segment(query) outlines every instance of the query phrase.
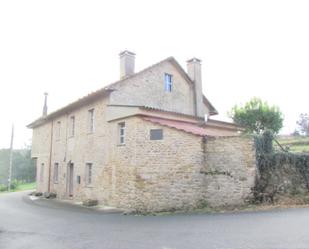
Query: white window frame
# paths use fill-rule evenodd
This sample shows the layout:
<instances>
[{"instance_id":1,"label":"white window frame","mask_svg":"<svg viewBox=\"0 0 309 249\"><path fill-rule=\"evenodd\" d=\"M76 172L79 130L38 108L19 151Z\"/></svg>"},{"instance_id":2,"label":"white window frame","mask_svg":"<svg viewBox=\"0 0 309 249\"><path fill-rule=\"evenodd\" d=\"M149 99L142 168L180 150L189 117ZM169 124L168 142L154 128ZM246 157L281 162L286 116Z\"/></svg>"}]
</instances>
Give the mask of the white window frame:
<instances>
[{"instance_id":1,"label":"white window frame","mask_svg":"<svg viewBox=\"0 0 309 249\"><path fill-rule=\"evenodd\" d=\"M120 122L122 123L118 123L118 134L119 144L121 145L125 145L125 128L126 130L125 122Z\"/></svg>"},{"instance_id":2,"label":"white window frame","mask_svg":"<svg viewBox=\"0 0 309 249\"><path fill-rule=\"evenodd\" d=\"M91 109L89 109L88 112L88 131L89 133L93 133L95 128L94 126L95 116L95 109L93 108Z\"/></svg>"}]
</instances>

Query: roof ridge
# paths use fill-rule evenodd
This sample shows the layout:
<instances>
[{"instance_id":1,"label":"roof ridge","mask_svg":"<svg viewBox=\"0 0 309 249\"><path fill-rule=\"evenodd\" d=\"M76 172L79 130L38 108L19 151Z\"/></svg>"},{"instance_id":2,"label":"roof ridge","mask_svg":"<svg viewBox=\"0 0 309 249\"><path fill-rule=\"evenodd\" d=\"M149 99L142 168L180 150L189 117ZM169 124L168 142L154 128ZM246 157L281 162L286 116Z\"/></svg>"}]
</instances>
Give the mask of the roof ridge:
<instances>
[{"instance_id":1,"label":"roof ridge","mask_svg":"<svg viewBox=\"0 0 309 249\"><path fill-rule=\"evenodd\" d=\"M158 65L167 61L174 60L176 61L174 57L172 56L170 56L166 58L145 68L137 72L122 79L121 79L109 84L110 85L105 86L104 88L108 89L113 86L125 81L132 78L137 77L135 76L139 75L144 72Z\"/></svg>"},{"instance_id":2,"label":"roof ridge","mask_svg":"<svg viewBox=\"0 0 309 249\"><path fill-rule=\"evenodd\" d=\"M160 64L171 60L176 61L174 57L170 56L166 58L165 59L151 65L129 76L122 79L118 80L103 87L86 95L68 104L63 107L58 109L43 117L43 116L40 117L26 126L29 128L33 128L36 124L40 125L39 124L43 123L59 113L61 113L67 109L71 108L69 107L75 108L72 106L78 105L81 101L85 101L85 102L96 95L100 96L101 94L108 93L108 91L113 91L112 86L114 86L120 83L137 76L146 71Z\"/></svg>"}]
</instances>

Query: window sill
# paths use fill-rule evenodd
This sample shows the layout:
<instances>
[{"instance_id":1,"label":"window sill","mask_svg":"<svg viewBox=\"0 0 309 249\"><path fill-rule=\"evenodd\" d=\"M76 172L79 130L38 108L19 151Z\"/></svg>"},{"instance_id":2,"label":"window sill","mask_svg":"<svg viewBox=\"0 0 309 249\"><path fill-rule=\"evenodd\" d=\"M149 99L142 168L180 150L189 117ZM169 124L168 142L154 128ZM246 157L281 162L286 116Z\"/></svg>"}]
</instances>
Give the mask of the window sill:
<instances>
[{"instance_id":1,"label":"window sill","mask_svg":"<svg viewBox=\"0 0 309 249\"><path fill-rule=\"evenodd\" d=\"M117 147L121 147L127 145L125 144L117 144Z\"/></svg>"},{"instance_id":2,"label":"window sill","mask_svg":"<svg viewBox=\"0 0 309 249\"><path fill-rule=\"evenodd\" d=\"M87 188L91 188L95 187L91 184L84 186Z\"/></svg>"}]
</instances>

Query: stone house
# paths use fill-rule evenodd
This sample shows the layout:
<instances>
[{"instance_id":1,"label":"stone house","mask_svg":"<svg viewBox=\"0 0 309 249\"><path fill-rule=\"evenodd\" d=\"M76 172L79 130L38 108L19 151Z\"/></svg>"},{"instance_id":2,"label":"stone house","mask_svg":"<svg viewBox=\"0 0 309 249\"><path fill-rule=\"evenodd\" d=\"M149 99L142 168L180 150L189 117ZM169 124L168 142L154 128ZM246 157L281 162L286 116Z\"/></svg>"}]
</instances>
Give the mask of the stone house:
<instances>
[{"instance_id":1,"label":"stone house","mask_svg":"<svg viewBox=\"0 0 309 249\"><path fill-rule=\"evenodd\" d=\"M120 80L86 96L58 110L47 115L46 98L42 116L27 126L33 129L32 156L36 160L37 170L37 192L55 192L58 198L79 200L94 199L106 205L141 211L155 211L194 208L206 203L213 206L241 204L250 194L256 176L255 159L255 150L252 138L239 135L240 128L233 124L209 119L218 112L202 93L201 60L194 58L187 62L187 73L172 56L139 72L134 72L135 55L127 50L120 54Z\"/></svg>"}]
</instances>

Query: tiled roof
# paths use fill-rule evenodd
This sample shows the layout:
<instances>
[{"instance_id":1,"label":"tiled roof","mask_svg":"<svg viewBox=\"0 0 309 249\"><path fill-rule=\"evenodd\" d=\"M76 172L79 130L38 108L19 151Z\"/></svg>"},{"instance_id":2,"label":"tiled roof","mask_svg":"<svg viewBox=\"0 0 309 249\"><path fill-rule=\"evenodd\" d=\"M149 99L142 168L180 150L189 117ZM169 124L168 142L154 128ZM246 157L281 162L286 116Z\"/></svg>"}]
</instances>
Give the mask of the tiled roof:
<instances>
[{"instance_id":1,"label":"tiled roof","mask_svg":"<svg viewBox=\"0 0 309 249\"><path fill-rule=\"evenodd\" d=\"M146 110L166 113L182 116L186 117L193 118L200 121L203 120L205 119L197 116L183 113L174 111L166 110L159 108L149 106L141 105L135 105L117 104L109 104L106 106L119 107L137 107L141 109Z\"/></svg>"},{"instance_id":2,"label":"tiled roof","mask_svg":"<svg viewBox=\"0 0 309 249\"><path fill-rule=\"evenodd\" d=\"M196 135L201 136L208 136L212 137L225 136L236 136L236 134L229 131L219 130L214 129L205 127L201 127L197 124L183 121L175 120L160 118L149 116L143 116L142 119L153 123L172 128Z\"/></svg>"}]
</instances>

